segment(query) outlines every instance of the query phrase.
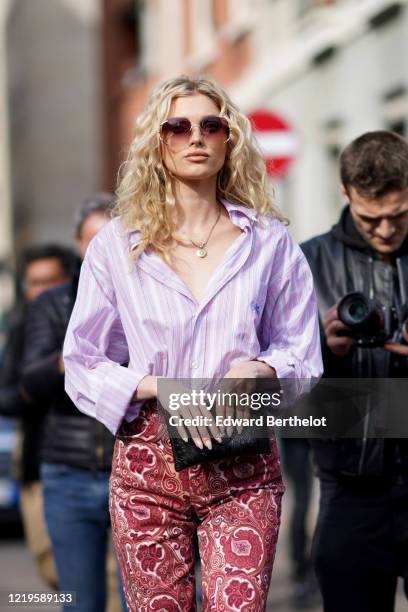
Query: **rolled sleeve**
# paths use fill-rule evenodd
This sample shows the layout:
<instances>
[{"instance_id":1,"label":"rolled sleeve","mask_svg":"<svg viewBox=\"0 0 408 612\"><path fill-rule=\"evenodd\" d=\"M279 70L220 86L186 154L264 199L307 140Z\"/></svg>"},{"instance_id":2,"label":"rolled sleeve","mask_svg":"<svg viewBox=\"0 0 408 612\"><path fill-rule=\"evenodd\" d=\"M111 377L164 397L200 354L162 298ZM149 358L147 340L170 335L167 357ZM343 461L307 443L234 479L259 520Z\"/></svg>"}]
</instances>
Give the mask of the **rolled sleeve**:
<instances>
[{"instance_id":1,"label":"rolled sleeve","mask_svg":"<svg viewBox=\"0 0 408 612\"><path fill-rule=\"evenodd\" d=\"M271 350L260 353L256 360L265 362L266 364L275 369L278 378L295 378L296 376L295 360L289 356L289 353L276 349L269 349Z\"/></svg>"},{"instance_id":2,"label":"rolled sleeve","mask_svg":"<svg viewBox=\"0 0 408 612\"><path fill-rule=\"evenodd\" d=\"M129 359L126 340L117 308L115 296L108 268L95 247L91 242L81 269L77 298L68 327L63 350L65 369L65 390L78 409L102 422L112 433L116 433L130 405L134 408L141 403L131 402L141 379L148 375L145 370L125 367L118 362L127 363Z\"/></svg>"},{"instance_id":3,"label":"rolled sleeve","mask_svg":"<svg viewBox=\"0 0 408 612\"><path fill-rule=\"evenodd\" d=\"M265 310L262 323L262 349L257 358L275 369L278 378L292 378L305 381L301 386L304 391L309 390L311 385L318 381L323 371L317 305L312 275L306 260L297 244L292 239L289 233L285 231L278 259L278 272L273 274L269 284Z\"/></svg>"}]
</instances>

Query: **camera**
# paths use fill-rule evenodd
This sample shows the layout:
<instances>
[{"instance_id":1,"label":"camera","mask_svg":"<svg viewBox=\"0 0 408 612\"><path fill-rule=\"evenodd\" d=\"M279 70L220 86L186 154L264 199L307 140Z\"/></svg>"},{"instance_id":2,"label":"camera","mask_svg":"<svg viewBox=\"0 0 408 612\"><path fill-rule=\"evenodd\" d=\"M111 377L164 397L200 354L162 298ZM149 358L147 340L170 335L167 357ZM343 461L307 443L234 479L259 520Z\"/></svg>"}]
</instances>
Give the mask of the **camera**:
<instances>
[{"instance_id":1,"label":"camera","mask_svg":"<svg viewBox=\"0 0 408 612\"><path fill-rule=\"evenodd\" d=\"M358 346L362 347L373 348L383 346L385 342L391 339L396 331L400 331L398 342L402 340L402 329L408 330L408 304L404 304L399 314L399 317L395 307L385 306L361 292L351 292L344 296L338 304L338 318L352 330L347 334L355 338Z\"/></svg>"}]
</instances>

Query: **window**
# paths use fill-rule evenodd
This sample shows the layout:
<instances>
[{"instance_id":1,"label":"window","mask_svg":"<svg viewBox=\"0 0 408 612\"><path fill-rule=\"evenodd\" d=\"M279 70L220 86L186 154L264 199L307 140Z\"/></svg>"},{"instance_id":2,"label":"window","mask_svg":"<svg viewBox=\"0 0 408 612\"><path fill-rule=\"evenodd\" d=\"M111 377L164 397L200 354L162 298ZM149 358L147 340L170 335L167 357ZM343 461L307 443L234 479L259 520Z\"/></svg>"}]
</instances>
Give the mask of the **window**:
<instances>
[{"instance_id":1,"label":"window","mask_svg":"<svg viewBox=\"0 0 408 612\"><path fill-rule=\"evenodd\" d=\"M406 90L403 86L399 86L385 94L383 111L384 121L386 129L393 131L405 137L408 135L408 128L407 124L408 112L408 94Z\"/></svg>"},{"instance_id":2,"label":"window","mask_svg":"<svg viewBox=\"0 0 408 612\"><path fill-rule=\"evenodd\" d=\"M224 26L228 19L228 0L211 0L212 8L211 7L213 25L216 30L220 29Z\"/></svg>"},{"instance_id":3,"label":"window","mask_svg":"<svg viewBox=\"0 0 408 612\"><path fill-rule=\"evenodd\" d=\"M190 19L191 33L190 37L191 47L189 50L190 55L188 59L189 67L195 70L200 70L214 60L217 49L216 45L214 21L213 8L212 0L190 0Z\"/></svg>"},{"instance_id":4,"label":"window","mask_svg":"<svg viewBox=\"0 0 408 612\"><path fill-rule=\"evenodd\" d=\"M226 9L226 15L224 15L224 23L220 28L222 35L231 43L235 42L252 30L255 26L260 16L260 5L259 0L225 0L224 2Z\"/></svg>"},{"instance_id":5,"label":"window","mask_svg":"<svg viewBox=\"0 0 408 612\"><path fill-rule=\"evenodd\" d=\"M331 119L324 124L323 129L323 143L325 154L326 173L328 205L334 217L336 217L343 203L343 200L340 191L339 159L343 148L343 122L339 119Z\"/></svg>"}]
</instances>

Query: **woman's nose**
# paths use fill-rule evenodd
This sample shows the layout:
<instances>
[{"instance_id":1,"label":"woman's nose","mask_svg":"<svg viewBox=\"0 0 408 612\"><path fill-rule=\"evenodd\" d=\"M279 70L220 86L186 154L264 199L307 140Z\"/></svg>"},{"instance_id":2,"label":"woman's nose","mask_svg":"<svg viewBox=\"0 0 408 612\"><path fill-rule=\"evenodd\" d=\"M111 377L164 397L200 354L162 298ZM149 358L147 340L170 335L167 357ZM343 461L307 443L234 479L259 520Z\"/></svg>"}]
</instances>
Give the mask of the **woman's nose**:
<instances>
[{"instance_id":1,"label":"woman's nose","mask_svg":"<svg viewBox=\"0 0 408 612\"><path fill-rule=\"evenodd\" d=\"M193 124L191 128L190 135L190 142L202 142L203 140L202 133L199 125L195 124Z\"/></svg>"}]
</instances>

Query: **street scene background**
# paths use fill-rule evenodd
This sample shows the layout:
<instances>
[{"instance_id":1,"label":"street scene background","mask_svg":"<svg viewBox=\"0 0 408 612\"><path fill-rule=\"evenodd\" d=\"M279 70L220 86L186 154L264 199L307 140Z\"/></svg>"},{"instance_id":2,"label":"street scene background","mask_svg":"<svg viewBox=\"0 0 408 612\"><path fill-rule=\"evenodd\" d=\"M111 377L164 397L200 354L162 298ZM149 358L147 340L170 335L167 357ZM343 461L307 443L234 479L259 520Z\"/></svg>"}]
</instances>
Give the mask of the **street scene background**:
<instances>
[{"instance_id":1,"label":"street scene background","mask_svg":"<svg viewBox=\"0 0 408 612\"><path fill-rule=\"evenodd\" d=\"M267 119L256 128L258 143L264 154L277 205L290 221L290 230L298 242L328 230L337 219L343 203L339 188L338 155L345 145L366 130L389 129L407 137L408 105L408 1L383 0L0 0L0 356L9 327L10 318L21 294L17 261L25 248L50 241L71 247L73 243L73 212L84 198L95 191L115 191L117 173L132 137L134 120L144 107L151 88L158 82L178 74L205 75L218 80L242 111L253 117L262 110ZM48 590L40 579L23 539L18 512L18 486L11 468L18 437L19 422L0 419L0 591ZM285 612L297 609L321 610L319 596L311 574L306 583L294 580L290 536L294 492L289 474L283 505L282 526L267 610ZM320 492L310 464L312 487L305 517L309 551ZM399 592L396 612L407 609Z\"/></svg>"}]
</instances>

